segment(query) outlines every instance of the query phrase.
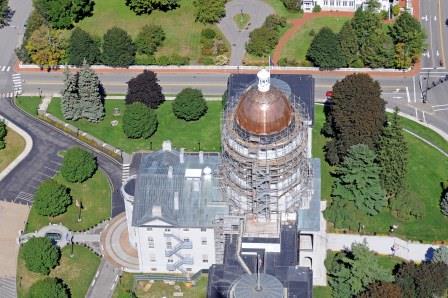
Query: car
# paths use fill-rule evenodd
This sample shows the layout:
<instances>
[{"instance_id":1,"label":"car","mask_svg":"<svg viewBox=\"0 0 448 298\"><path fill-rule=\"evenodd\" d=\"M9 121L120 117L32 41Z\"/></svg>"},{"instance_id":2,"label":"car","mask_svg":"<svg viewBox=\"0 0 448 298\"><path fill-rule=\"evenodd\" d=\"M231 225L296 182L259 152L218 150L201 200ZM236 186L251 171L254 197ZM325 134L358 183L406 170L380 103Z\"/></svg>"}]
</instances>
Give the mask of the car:
<instances>
[{"instance_id":1,"label":"car","mask_svg":"<svg viewBox=\"0 0 448 298\"><path fill-rule=\"evenodd\" d=\"M55 242L60 240L62 239L62 235L60 233L54 232L49 232L45 234L45 238L46 237L51 240Z\"/></svg>"},{"instance_id":2,"label":"car","mask_svg":"<svg viewBox=\"0 0 448 298\"><path fill-rule=\"evenodd\" d=\"M325 96L327 100L331 100L333 96L333 91L331 90L327 91L326 90Z\"/></svg>"}]
</instances>

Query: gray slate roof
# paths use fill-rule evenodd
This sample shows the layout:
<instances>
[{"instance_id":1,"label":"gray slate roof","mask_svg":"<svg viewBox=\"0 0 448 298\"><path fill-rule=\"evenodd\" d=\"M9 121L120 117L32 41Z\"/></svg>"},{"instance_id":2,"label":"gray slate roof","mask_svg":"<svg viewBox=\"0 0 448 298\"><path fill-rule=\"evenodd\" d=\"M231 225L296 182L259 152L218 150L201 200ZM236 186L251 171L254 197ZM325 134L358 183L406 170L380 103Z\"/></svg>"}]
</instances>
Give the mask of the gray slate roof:
<instances>
[{"instance_id":1,"label":"gray slate roof","mask_svg":"<svg viewBox=\"0 0 448 298\"><path fill-rule=\"evenodd\" d=\"M199 153L184 153L184 162L180 164L180 151L173 150L171 151L159 151L141 155L138 169L133 212L133 226L141 226L154 219L160 219L175 226L186 227L210 227L216 216L228 214L229 210L228 204L224 202L218 185L217 173L221 158L218 153L204 153L203 164L199 163ZM208 166L212 171L211 178L207 178L203 175L199 178L185 178L186 169L203 169ZM160 206L161 214L153 213L153 206ZM168 178L169 167L172 166L172 178ZM175 203L175 192L178 192L178 204Z\"/></svg>"}]
</instances>

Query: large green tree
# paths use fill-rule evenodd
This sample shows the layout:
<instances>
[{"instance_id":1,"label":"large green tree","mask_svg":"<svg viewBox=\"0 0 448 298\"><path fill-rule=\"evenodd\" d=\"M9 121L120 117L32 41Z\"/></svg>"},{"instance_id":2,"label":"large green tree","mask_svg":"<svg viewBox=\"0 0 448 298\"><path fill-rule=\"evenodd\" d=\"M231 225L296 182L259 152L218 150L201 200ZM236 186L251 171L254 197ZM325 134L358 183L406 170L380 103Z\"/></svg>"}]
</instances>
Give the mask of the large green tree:
<instances>
[{"instance_id":1,"label":"large green tree","mask_svg":"<svg viewBox=\"0 0 448 298\"><path fill-rule=\"evenodd\" d=\"M400 287L396 284L391 282L377 282L369 285L366 291L358 295L357 298L403 298L402 292Z\"/></svg>"},{"instance_id":2,"label":"large green tree","mask_svg":"<svg viewBox=\"0 0 448 298\"><path fill-rule=\"evenodd\" d=\"M434 263L440 262L445 264L448 265L448 247L446 246L440 246L440 247L435 250L434 249L433 255L431 259L431 262Z\"/></svg>"},{"instance_id":3,"label":"large green tree","mask_svg":"<svg viewBox=\"0 0 448 298\"><path fill-rule=\"evenodd\" d=\"M104 64L109 66L116 67L127 67L135 63L135 58L136 50L132 40L128 33L122 29L117 27L113 27L106 32L103 38L103 49L102 60Z\"/></svg>"},{"instance_id":4,"label":"large green tree","mask_svg":"<svg viewBox=\"0 0 448 298\"><path fill-rule=\"evenodd\" d=\"M28 295L29 298L68 298L70 297L68 293L66 285L60 280L53 278L46 278L36 282L30 287Z\"/></svg>"},{"instance_id":5,"label":"large green tree","mask_svg":"<svg viewBox=\"0 0 448 298\"><path fill-rule=\"evenodd\" d=\"M176 97L173 103L172 107L174 115L178 118L183 119L187 121L194 121L200 119L207 111L207 105L202 93L199 89L186 88L181 91Z\"/></svg>"},{"instance_id":6,"label":"large green tree","mask_svg":"<svg viewBox=\"0 0 448 298\"><path fill-rule=\"evenodd\" d=\"M148 138L155 133L158 123L157 116L155 112L140 102L135 102L127 105L123 117L123 128L124 132L128 138Z\"/></svg>"},{"instance_id":7,"label":"large green tree","mask_svg":"<svg viewBox=\"0 0 448 298\"><path fill-rule=\"evenodd\" d=\"M66 212L67 208L71 203L72 199L69 193L69 189L68 188L52 179L50 179L41 183L35 193L33 205L36 209L38 214L44 216L56 216Z\"/></svg>"},{"instance_id":8,"label":"large green tree","mask_svg":"<svg viewBox=\"0 0 448 298\"><path fill-rule=\"evenodd\" d=\"M177 7L178 5L179 0L126 0L126 5L133 11L138 15L145 14L149 14L154 10L158 9L159 10L165 11L173 9Z\"/></svg>"},{"instance_id":9,"label":"large green tree","mask_svg":"<svg viewBox=\"0 0 448 298\"><path fill-rule=\"evenodd\" d=\"M86 16L92 14L94 2L90 0L33 0L34 7L46 20L53 28L62 29L72 28L74 22L78 22Z\"/></svg>"},{"instance_id":10,"label":"large green tree","mask_svg":"<svg viewBox=\"0 0 448 298\"><path fill-rule=\"evenodd\" d=\"M137 50L140 53L148 55L153 55L156 51L159 46L161 46L165 38L165 33L161 26L155 25L145 25L141 30L137 36L135 42Z\"/></svg>"},{"instance_id":11,"label":"large green tree","mask_svg":"<svg viewBox=\"0 0 448 298\"><path fill-rule=\"evenodd\" d=\"M359 51L356 33L352 27L351 23L348 20L343 26L340 31L338 35L340 52L342 59L345 63L345 65L349 67L353 67L357 65L357 61L359 64Z\"/></svg>"},{"instance_id":12,"label":"large green tree","mask_svg":"<svg viewBox=\"0 0 448 298\"><path fill-rule=\"evenodd\" d=\"M78 120L81 116L80 99L78 89L78 73L70 73L67 68L65 71L64 88L62 92L61 106L61 110L65 120Z\"/></svg>"},{"instance_id":13,"label":"large green tree","mask_svg":"<svg viewBox=\"0 0 448 298\"><path fill-rule=\"evenodd\" d=\"M83 182L89 178L93 176L93 175L97 169L97 164L95 156L89 152L78 147L74 147L69 149L65 152L64 159L60 171L62 176L69 182L73 183L77 182L78 183Z\"/></svg>"},{"instance_id":14,"label":"large green tree","mask_svg":"<svg viewBox=\"0 0 448 298\"><path fill-rule=\"evenodd\" d=\"M203 23L214 23L219 22L219 20L225 16L225 5L228 0L194 0L194 4L196 8L196 21Z\"/></svg>"},{"instance_id":15,"label":"large green tree","mask_svg":"<svg viewBox=\"0 0 448 298\"><path fill-rule=\"evenodd\" d=\"M407 143L404 138L403 131L399 121L398 109L396 109L390 121L384 130L378 142L377 157L378 164L381 168L380 176L384 190L389 197L395 197L404 191L405 187L405 180L407 171L408 159L408 148Z\"/></svg>"},{"instance_id":16,"label":"large green tree","mask_svg":"<svg viewBox=\"0 0 448 298\"><path fill-rule=\"evenodd\" d=\"M72 32L71 36L68 42L68 62L70 65L81 66L84 62L90 65L92 65L99 62L101 54L99 44L85 31L79 28L75 28Z\"/></svg>"},{"instance_id":17,"label":"large green tree","mask_svg":"<svg viewBox=\"0 0 448 298\"><path fill-rule=\"evenodd\" d=\"M164 102L165 98L162 92L162 88L158 82L159 81L156 74L149 70L144 70L144 72L131 79L128 83L128 89L125 101L127 105L136 102L141 102L153 109L157 108L161 104Z\"/></svg>"},{"instance_id":18,"label":"large green tree","mask_svg":"<svg viewBox=\"0 0 448 298\"><path fill-rule=\"evenodd\" d=\"M47 275L50 271L53 268L57 265L60 257L60 252L58 247L54 245L48 238L44 237L35 237L28 240L23 246L21 250L21 253L25 262L27 269L33 272L43 273Z\"/></svg>"},{"instance_id":19,"label":"large green tree","mask_svg":"<svg viewBox=\"0 0 448 298\"><path fill-rule=\"evenodd\" d=\"M351 146L358 144L365 144L374 149L381 135L386 122L385 109L385 103L381 96L381 89L379 83L366 74L352 74L337 82L333 87L333 95L331 103L326 112L326 120L324 132L331 138L326 145L326 155L327 161L331 164L336 164L343 160L346 153Z\"/></svg>"},{"instance_id":20,"label":"large green tree","mask_svg":"<svg viewBox=\"0 0 448 298\"><path fill-rule=\"evenodd\" d=\"M365 10L360 8L356 11L351 23L352 27L355 32L357 37L358 47L360 48L364 45L374 32L382 28L382 25L380 15L374 11L370 10L371 9Z\"/></svg>"},{"instance_id":21,"label":"large green tree","mask_svg":"<svg viewBox=\"0 0 448 298\"><path fill-rule=\"evenodd\" d=\"M336 298L343 298L352 297L366 290L369 284L378 281L384 281L389 282L393 280L393 276L384 268L380 265L377 258L373 252L369 250L365 244L355 243L351 245L351 250L339 252L334 255L332 255L325 260L325 264L327 268L327 273L329 277L329 285L332 289L332 295Z\"/></svg>"},{"instance_id":22,"label":"large green tree","mask_svg":"<svg viewBox=\"0 0 448 298\"><path fill-rule=\"evenodd\" d=\"M5 123L3 122L5 121L0 120L0 150L5 148L6 146L5 138L7 134L7 128Z\"/></svg>"},{"instance_id":23,"label":"large green tree","mask_svg":"<svg viewBox=\"0 0 448 298\"><path fill-rule=\"evenodd\" d=\"M355 207L363 213L369 215L374 215L378 214L387 202L385 194L381 186L381 182L379 177L381 169L375 161L375 153L364 144L359 144L351 147L342 163L338 165L333 174L335 177L331 195L332 201L325 213L326 217L338 226L339 208L337 202L344 201L348 201L353 203Z\"/></svg>"},{"instance_id":24,"label":"large green tree","mask_svg":"<svg viewBox=\"0 0 448 298\"><path fill-rule=\"evenodd\" d=\"M360 54L363 61L364 65L373 68L393 68L395 64L394 60L395 50L393 40L382 27L372 32L365 41L360 47Z\"/></svg>"},{"instance_id":25,"label":"large green tree","mask_svg":"<svg viewBox=\"0 0 448 298\"><path fill-rule=\"evenodd\" d=\"M313 63L313 65L318 67L322 69L333 69L345 66L345 61L343 61L343 55L341 54L340 45L337 34L336 34L328 27L323 27L314 38L307 52L306 56L309 61Z\"/></svg>"},{"instance_id":26,"label":"large green tree","mask_svg":"<svg viewBox=\"0 0 448 298\"><path fill-rule=\"evenodd\" d=\"M425 34L421 24L417 19L407 12L404 12L398 17L390 29L390 34L396 44L400 43L406 46L403 51L403 55L410 58L414 63L419 57L423 51L424 46ZM401 54L400 52L397 58L400 58ZM407 67L411 65L403 65Z\"/></svg>"},{"instance_id":27,"label":"large green tree","mask_svg":"<svg viewBox=\"0 0 448 298\"><path fill-rule=\"evenodd\" d=\"M104 116L104 109L102 96L101 91L101 84L97 75L93 70L88 67L88 65L84 65L79 73L78 80L79 95L80 99L81 117L86 119L91 122L99 122Z\"/></svg>"},{"instance_id":28,"label":"large green tree","mask_svg":"<svg viewBox=\"0 0 448 298\"><path fill-rule=\"evenodd\" d=\"M55 30L43 25L33 32L29 39L28 39L25 47L33 62L45 68L51 68L56 66L65 58L66 54L66 41L64 37L64 33L60 30Z\"/></svg>"}]
</instances>

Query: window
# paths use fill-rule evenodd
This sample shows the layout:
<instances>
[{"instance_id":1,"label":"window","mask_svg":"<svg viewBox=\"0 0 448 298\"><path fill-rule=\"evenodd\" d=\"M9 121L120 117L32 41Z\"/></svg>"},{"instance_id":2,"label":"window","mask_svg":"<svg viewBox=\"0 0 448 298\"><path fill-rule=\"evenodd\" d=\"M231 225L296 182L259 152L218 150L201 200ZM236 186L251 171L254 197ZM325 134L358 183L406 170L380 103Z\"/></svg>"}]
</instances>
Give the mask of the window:
<instances>
[{"instance_id":1,"label":"window","mask_svg":"<svg viewBox=\"0 0 448 298\"><path fill-rule=\"evenodd\" d=\"M202 255L202 262L204 263L208 263L208 255Z\"/></svg>"},{"instance_id":2,"label":"window","mask_svg":"<svg viewBox=\"0 0 448 298\"><path fill-rule=\"evenodd\" d=\"M184 228L183 231L189 231L189 229L188 228Z\"/></svg>"},{"instance_id":3,"label":"window","mask_svg":"<svg viewBox=\"0 0 448 298\"><path fill-rule=\"evenodd\" d=\"M171 258L166 261L169 263L173 263L174 262L173 259L171 259Z\"/></svg>"},{"instance_id":4,"label":"window","mask_svg":"<svg viewBox=\"0 0 448 298\"><path fill-rule=\"evenodd\" d=\"M151 268L151 271L157 271L157 268Z\"/></svg>"},{"instance_id":5,"label":"window","mask_svg":"<svg viewBox=\"0 0 448 298\"><path fill-rule=\"evenodd\" d=\"M201 228L201 232L206 232L206 228Z\"/></svg>"},{"instance_id":6,"label":"window","mask_svg":"<svg viewBox=\"0 0 448 298\"><path fill-rule=\"evenodd\" d=\"M192 270L192 268L186 268L186 271L191 272Z\"/></svg>"},{"instance_id":7,"label":"window","mask_svg":"<svg viewBox=\"0 0 448 298\"><path fill-rule=\"evenodd\" d=\"M148 227L145 229L148 231L152 231L152 228Z\"/></svg>"},{"instance_id":8,"label":"window","mask_svg":"<svg viewBox=\"0 0 448 298\"><path fill-rule=\"evenodd\" d=\"M201 244L203 245L207 245L207 238L203 237L202 239L201 237Z\"/></svg>"},{"instance_id":9,"label":"window","mask_svg":"<svg viewBox=\"0 0 448 298\"><path fill-rule=\"evenodd\" d=\"M156 262L156 258L155 254L150 254L150 262Z\"/></svg>"},{"instance_id":10,"label":"window","mask_svg":"<svg viewBox=\"0 0 448 298\"><path fill-rule=\"evenodd\" d=\"M188 238L184 238L183 241L188 242L190 242L190 239Z\"/></svg>"},{"instance_id":11,"label":"window","mask_svg":"<svg viewBox=\"0 0 448 298\"><path fill-rule=\"evenodd\" d=\"M148 248L154 248L154 241L153 237L148 237Z\"/></svg>"},{"instance_id":12,"label":"window","mask_svg":"<svg viewBox=\"0 0 448 298\"><path fill-rule=\"evenodd\" d=\"M172 231L168 228L167 228L163 231L168 232Z\"/></svg>"},{"instance_id":13,"label":"window","mask_svg":"<svg viewBox=\"0 0 448 298\"><path fill-rule=\"evenodd\" d=\"M171 241L167 241L166 244L166 248L168 249L172 249L172 242Z\"/></svg>"}]
</instances>

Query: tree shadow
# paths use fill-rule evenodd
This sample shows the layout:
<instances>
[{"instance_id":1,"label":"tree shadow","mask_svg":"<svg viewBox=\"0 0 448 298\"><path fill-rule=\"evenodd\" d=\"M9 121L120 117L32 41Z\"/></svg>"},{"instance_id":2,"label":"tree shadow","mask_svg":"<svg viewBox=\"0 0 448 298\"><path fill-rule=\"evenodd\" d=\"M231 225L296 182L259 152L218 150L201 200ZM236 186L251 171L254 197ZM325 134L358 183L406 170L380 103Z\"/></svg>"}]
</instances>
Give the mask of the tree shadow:
<instances>
[{"instance_id":1,"label":"tree shadow","mask_svg":"<svg viewBox=\"0 0 448 298\"><path fill-rule=\"evenodd\" d=\"M12 19L15 14L15 10L12 10L9 8L4 12L3 19L0 18L0 28L2 28L9 25Z\"/></svg>"}]
</instances>

